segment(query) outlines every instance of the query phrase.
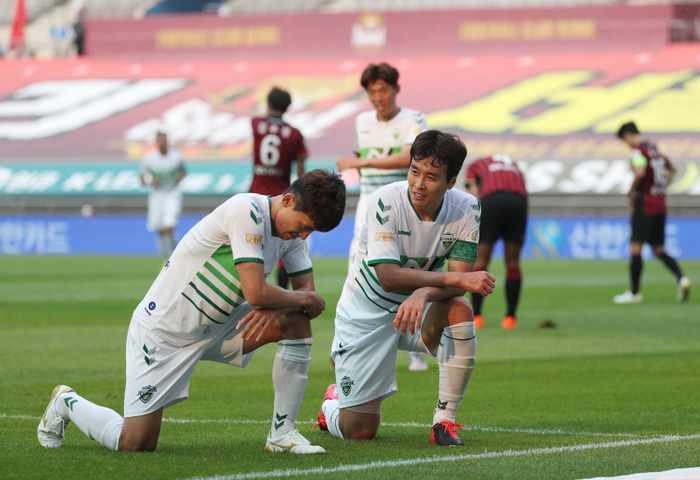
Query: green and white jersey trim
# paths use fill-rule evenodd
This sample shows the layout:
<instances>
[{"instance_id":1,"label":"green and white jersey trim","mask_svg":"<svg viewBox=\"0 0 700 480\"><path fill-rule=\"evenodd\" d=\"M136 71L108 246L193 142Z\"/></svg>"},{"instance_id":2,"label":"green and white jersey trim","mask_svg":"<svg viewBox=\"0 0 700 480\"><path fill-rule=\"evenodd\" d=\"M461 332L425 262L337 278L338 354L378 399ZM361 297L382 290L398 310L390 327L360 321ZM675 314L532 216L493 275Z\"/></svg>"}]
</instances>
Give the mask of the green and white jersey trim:
<instances>
[{"instance_id":1,"label":"green and white jersey trim","mask_svg":"<svg viewBox=\"0 0 700 480\"><path fill-rule=\"evenodd\" d=\"M408 194L408 182L404 181L382 187L369 197L367 214L361 231L358 252L338 303L337 315L349 321L368 322L389 322L400 306L413 292L386 292L381 286L375 270L378 265L392 263L404 268L426 271L442 271L449 260L474 263L476 258L481 210L478 200L468 193L453 189L447 191L440 207L432 221L424 221L417 214Z\"/></svg>"},{"instance_id":2,"label":"green and white jersey trim","mask_svg":"<svg viewBox=\"0 0 700 480\"><path fill-rule=\"evenodd\" d=\"M240 306L245 300L237 272L231 260L228 270L215 259L224 260L224 256L232 260L231 246L225 245L217 250L189 283L182 295L186 298L203 314L212 321L216 323L223 323L236 307Z\"/></svg>"},{"instance_id":3,"label":"green and white jersey trim","mask_svg":"<svg viewBox=\"0 0 700 480\"><path fill-rule=\"evenodd\" d=\"M376 111L364 112L358 115L356 119L356 132L354 152L361 158L383 158L401 151L404 146L412 144L416 136L423 131L428 130L425 115L421 112L405 108L401 108L395 117L387 122L378 121ZM360 182L362 194L370 194L380 187L398 181L405 180L408 172L408 168L392 169L379 169L366 167L361 169L361 177Z\"/></svg>"},{"instance_id":4,"label":"green and white jersey trim","mask_svg":"<svg viewBox=\"0 0 700 480\"><path fill-rule=\"evenodd\" d=\"M286 241L272 235L271 205L268 197L254 194L240 194L231 198L203 219L184 236L146 295L134 312L134 318L150 329L158 329L178 341L195 339L226 321L245 301L237 265L246 262L257 262L263 264L265 277L271 273L277 262L281 257L291 275L299 275L313 271L305 240L295 239Z\"/></svg>"}]
</instances>

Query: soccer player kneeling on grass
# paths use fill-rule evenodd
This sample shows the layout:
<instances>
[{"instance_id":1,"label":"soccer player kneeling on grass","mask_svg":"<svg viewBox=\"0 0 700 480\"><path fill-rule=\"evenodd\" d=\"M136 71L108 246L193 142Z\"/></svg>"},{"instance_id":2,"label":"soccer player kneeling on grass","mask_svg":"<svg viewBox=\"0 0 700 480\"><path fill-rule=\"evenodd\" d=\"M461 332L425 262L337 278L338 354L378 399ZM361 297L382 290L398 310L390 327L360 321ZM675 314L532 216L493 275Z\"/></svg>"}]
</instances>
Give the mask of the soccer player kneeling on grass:
<instances>
[{"instance_id":1,"label":"soccer player kneeling on grass","mask_svg":"<svg viewBox=\"0 0 700 480\"><path fill-rule=\"evenodd\" d=\"M328 388L319 416L319 424L336 437L355 440L375 438L381 421L381 401L397 392L395 363L397 350L423 352L437 358L439 370L439 389L431 436L433 442L443 446L464 445L455 430L464 427L456 423L456 414L474 367L476 342L472 308L464 296L467 291L488 295L495 289L494 277L486 271L474 272L480 223L480 204L473 195L452 188L468 152L458 137L435 130L429 130L418 135L410 150L411 160L407 180L386 185L372 194L361 234L359 250L345 284L337 307L332 354L335 363L336 383ZM448 271L442 272L447 261Z\"/></svg>"},{"instance_id":2,"label":"soccer player kneeling on grass","mask_svg":"<svg viewBox=\"0 0 700 480\"><path fill-rule=\"evenodd\" d=\"M158 441L164 409L186 399L193 370L200 359L245 367L258 347L273 342L278 344L272 372L275 395L272 425L265 447L266 451L306 454L326 453L322 447L312 445L293 428L306 387L312 341L310 321L325 309L325 302L314 290L314 280L305 238L313 231L329 231L339 224L345 208L345 185L338 174L315 169L295 181L284 194L273 197L251 194L239 194L225 202L191 229L183 238L133 315L128 331L124 418L112 410L90 402L65 385L56 387L38 429L39 443L45 447L61 447L66 426L72 421L87 435L111 450L130 451L155 451ZM267 283L265 279L281 256L292 278L292 292Z\"/></svg>"}]
</instances>

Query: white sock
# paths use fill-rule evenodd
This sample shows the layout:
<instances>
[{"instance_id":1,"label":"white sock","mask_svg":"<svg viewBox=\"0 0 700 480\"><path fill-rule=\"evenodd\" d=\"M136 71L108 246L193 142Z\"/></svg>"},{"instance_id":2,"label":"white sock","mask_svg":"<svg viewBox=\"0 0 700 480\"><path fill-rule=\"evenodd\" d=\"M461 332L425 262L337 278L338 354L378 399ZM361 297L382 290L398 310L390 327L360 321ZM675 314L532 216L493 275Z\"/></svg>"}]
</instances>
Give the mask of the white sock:
<instances>
[{"instance_id":1,"label":"white sock","mask_svg":"<svg viewBox=\"0 0 700 480\"><path fill-rule=\"evenodd\" d=\"M172 254L176 246L176 243L174 233L166 233L165 236L165 251L166 259L169 258Z\"/></svg>"},{"instance_id":2,"label":"white sock","mask_svg":"<svg viewBox=\"0 0 700 480\"><path fill-rule=\"evenodd\" d=\"M344 438L339 427L339 414L340 408L338 399L329 399L324 401L321 408L326 419L327 426L329 433L338 438L342 439Z\"/></svg>"},{"instance_id":3,"label":"white sock","mask_svg":"<svg viewBox=\"0 0 700 480\"><path fill-rule=\"evenodd\" d=\"M59 400L57 401L58 413L74 422L78 427L82 431L90 438L98 442L110 450L117 451L123 423L123 419L118 413L111 409L97 405L87 400L73 392L68 392L61 395Z\"/></svg>"},{"instance_id":4,"label":"white sock","mask_svg":"<svg viewBox=\"0 0 700 480\"><path fill-rule=\"evenodd\" d=\"M473 322L465 322L447 327L443 331L437 354L437 361L439 369L439 395L437 407L434 411L433 425L444 421L455 423L456 412L463 397L475 365L476 343L475 327Z\"/></svg>"},{"instance_id":5,"label":"white sock","mask_svg":"<svg viewBox=\"0 0 700 480\"><path fill-rule=\"evenodd\" d=\"M294 423L297 417L306 387L308 376L312 338L294 340L282 340L278 342L278 349L273 364L272 375L275 394L273 418L270 436L274 439L279 438L294 429Z\"/></svg>"}]
</instances>

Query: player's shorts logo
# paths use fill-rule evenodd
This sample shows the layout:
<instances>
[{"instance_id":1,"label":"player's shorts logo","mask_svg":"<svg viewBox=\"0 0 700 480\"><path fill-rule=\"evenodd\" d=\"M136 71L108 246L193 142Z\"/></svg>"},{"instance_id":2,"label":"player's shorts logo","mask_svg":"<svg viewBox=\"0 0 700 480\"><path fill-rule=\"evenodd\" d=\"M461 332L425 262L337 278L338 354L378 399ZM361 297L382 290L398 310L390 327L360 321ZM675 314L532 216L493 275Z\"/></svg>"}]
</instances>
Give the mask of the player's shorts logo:
<instances>
[{"instance_id":1,"label":"player's shorts logo","mask_svg":"<svg viewBox=\"0 0 700 480\"><path fill-rule=\"evenodd\" d=\"M149 402L155 393L156 393L157 389L155 386L148 385L143 387L139 390L139 391L137 395L142 402L145 403Z\"/></svg>"},{"instance_id":2,"label":"player's shorts logo","mask_svg":"<svg viewBox=\"0 0 700 480\"><path fill-rule=\"evenodd\" d=\"M351 390L354 383L348 376L344 376L341 380L340 384L341 390L345 396L348 396Z\"/></svg>"}]
</instances>

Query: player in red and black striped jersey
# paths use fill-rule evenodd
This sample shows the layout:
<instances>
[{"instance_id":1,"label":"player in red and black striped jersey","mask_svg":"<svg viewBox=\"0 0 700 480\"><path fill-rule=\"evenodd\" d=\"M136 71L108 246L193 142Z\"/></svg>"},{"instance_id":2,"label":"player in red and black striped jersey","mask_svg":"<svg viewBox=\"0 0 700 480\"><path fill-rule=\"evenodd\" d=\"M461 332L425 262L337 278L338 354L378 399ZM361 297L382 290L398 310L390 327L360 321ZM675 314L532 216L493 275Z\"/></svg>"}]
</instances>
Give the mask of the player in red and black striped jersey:
<instances>
[{"instance_id":1,"label":"player in red and black striped jersey","mask_svg":"<svg viewBox=\"0 0 700 480\"><path fill-rule=\"evenodd\" d=\"M268 104L266 117L252 117L252 125L254 145L253 163L254 161L253 179L250 189L251 193L274 196L283 194L290 186L292 163L296 160L298 177L303 176L305 167L304 162L308 155L303 136L299 131L282 120L282 116L287 110L291 102L291 96L287 91L274 87L267 96ZM280 259L277 273L278 285L283 288L287 288L289 279L286 271Z\"/></svg>"},{"instance_id":2,"label":"player in red and black striped jersey","mask_svg":"<svg viewBox=\"0 0 700 480\"><path fill-rule=\"evenodd\" d=\"M630 158L634 176L628 195L632 211L632 231L630 245L631 263L630 267L631 281L631 289L614 297L614 303L641 303L640 283L642 268L642 247L645 242L651 245L655 255L669 268L678 280L678 301L685 301L688 297L690 289L690 281L683 274L677 262L665 252L664 244L666 212L665 186L669 184L676 170L667 157L659 153L655 145L643 138L634 122L629 122L621 126L616 135L631 148Z\"/></svg>"},{"instance_id":3,"label":"player in red and black striped jersey","mask_svg":"<svg viewBox=\"0 0 700 480\"><path fill-rule=\"evenodd\" d=\"M466 182L468 191L481 200L481 224L479 242L475 271L486 270L489 264L494 245L499 238L503 238L505 247L507 313L502 321L502 328L511 329L516 327L515 313L518 305L522 278L519 261L522 247L524 242L527 219L527 192L523 175L514 161L507 155L496 154L490 157L476 159L467 169ZM474 319L476 328L483 328L484 322L481 312L483 296L472 293L472 303L474 310Z\"/></svg>"}]
</instances>

